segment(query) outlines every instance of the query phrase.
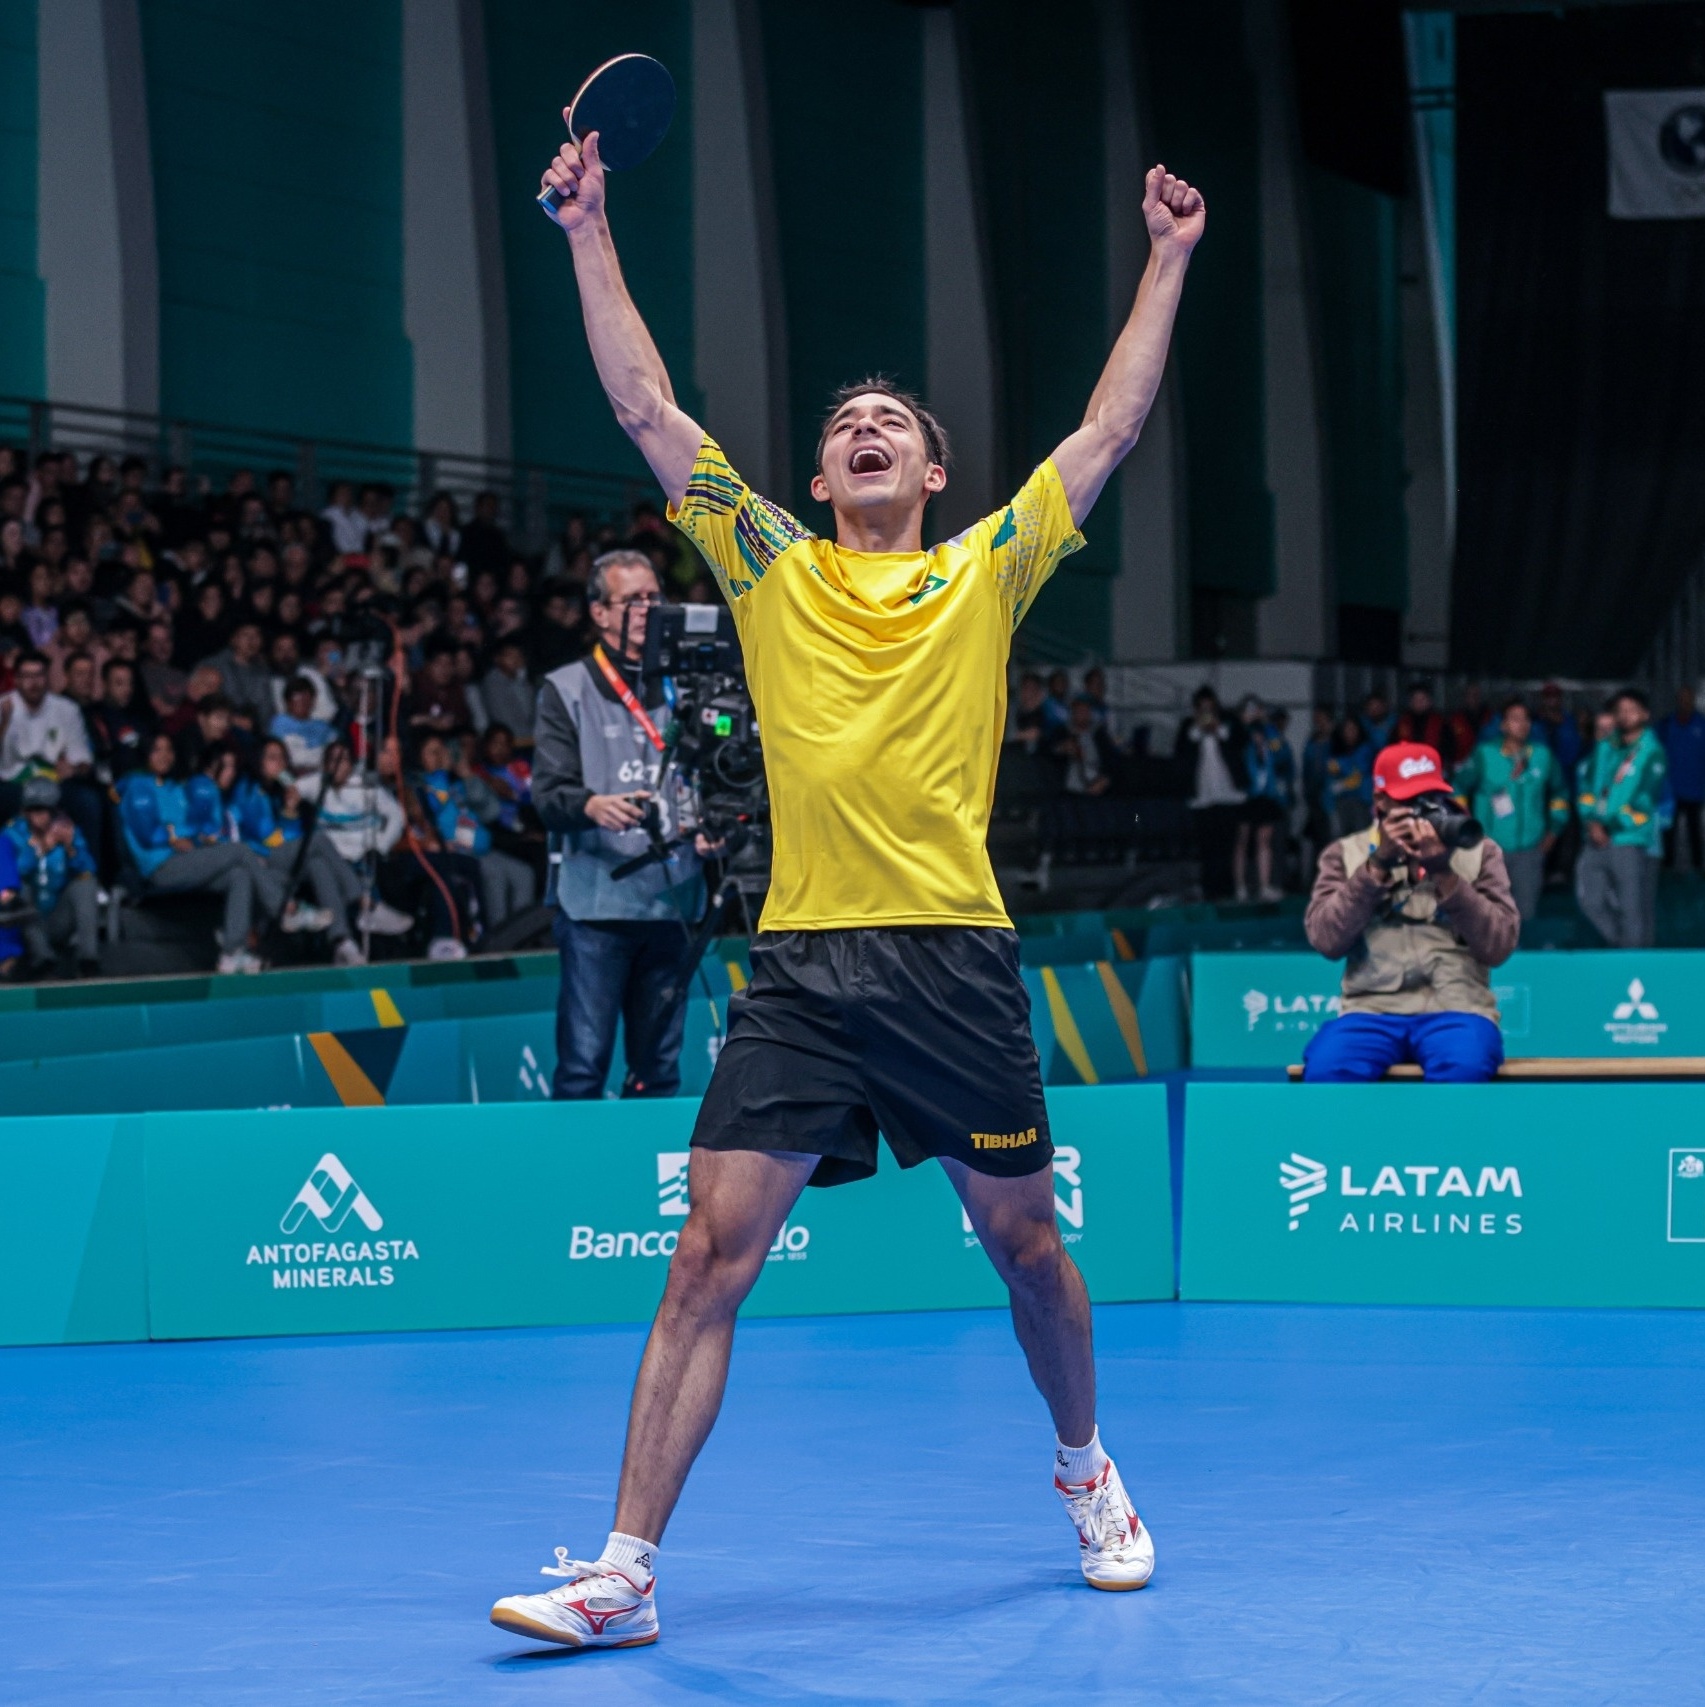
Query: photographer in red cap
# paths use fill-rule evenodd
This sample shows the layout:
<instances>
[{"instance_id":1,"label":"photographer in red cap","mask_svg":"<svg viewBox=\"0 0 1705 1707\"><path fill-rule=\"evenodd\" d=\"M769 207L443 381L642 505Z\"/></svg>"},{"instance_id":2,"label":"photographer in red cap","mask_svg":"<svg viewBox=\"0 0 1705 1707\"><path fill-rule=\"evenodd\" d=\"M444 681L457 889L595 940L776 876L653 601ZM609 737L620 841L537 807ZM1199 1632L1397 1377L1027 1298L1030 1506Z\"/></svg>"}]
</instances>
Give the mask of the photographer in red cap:
<instances>
[{"instance_id":1,"label":"photographer in red cap","mask_svg":"<svg viewBox=\"0 0 1705 1707\"><path fill-rule=\"evenodd\" d=\"M1501 850L1456 803L1434 747L1401 742L1381 750L1374 763L1374 826L1332 842L1324 851L1304 924L1310 944L1329 959L1345 958L1341 1016L1323 1025L1304 1052L1307 1082L1360 1082L1380 1079L1392 1064L1417 1062L1430 1082L1481 1082L1493 1077L1504 1056L1489 972L1512 954L1521 928Z\"/></svg>"}]
</instances>

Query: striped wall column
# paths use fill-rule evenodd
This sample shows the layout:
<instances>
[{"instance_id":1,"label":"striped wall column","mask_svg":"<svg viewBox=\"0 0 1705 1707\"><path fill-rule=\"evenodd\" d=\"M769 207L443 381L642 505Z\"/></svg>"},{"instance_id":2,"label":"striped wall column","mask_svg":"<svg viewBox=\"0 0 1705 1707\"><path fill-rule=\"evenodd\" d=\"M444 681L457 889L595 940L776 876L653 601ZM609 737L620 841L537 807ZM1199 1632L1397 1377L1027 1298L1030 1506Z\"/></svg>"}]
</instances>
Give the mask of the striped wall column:
<instances>
[{"instance_id":1,"label":"striped wall column","mask_svg":"<svg viewBox=\"0 0 1705 1707\"><path fill-rule=\"evenodd\" d=\"M923 17L924 260L927 357L926 400L950 432L953 458L948 487L931 509L931 537L952 537L997 507L1009 495L999 490L1000 442L998 359L991 324L986 239L975 190L973 143L968 128L962 64L952 12L937 8Z\"/></svg>"},{"instance_id":2,"label":"striped wall column","mask_svg":"<svg viewBox=\"0 0 1705 1707\"><path fill-rule=\"evenodd\" d=\"M693 307L695 378L704 399L705 425L754 489L785 493L790 483L786 317L778 252L768 106L762 73L756 0L692 0L693 204Z\"/></svg>"},{"instance_id":3,"label":"striped wall column","mask_svg":"<svg viewBox=\"0 0 1705 1707\"><path fill-rule=\"evenodd\" d=\"M38 14L38 264L45 291L45 378L48 397L63 401L152 412L160 397L159 288L153 180L138 0L40 0Z\"/></svg>"},{"instance_id":4,"label":"striped wall column","mask_svg":"<svg viewBox=\"0 0 1705 1707\"><path fill-rule=\"evenodd\" d=\"M1326 655L1335 648L1335 609L1328 553L1314 345L1314 320L1309 299L1300 179L1302 157L1290 77L1291 53L1281 0L1246 0L1246 27L1257 94L1260 194L1266 477L1274 502L1275 590L1257 608L1257 643L1260 656L1310 658Z\"/></svg>"},{"instance_id":5,"label":"striped wall column","mask_svg":"<svg viewBox=\"0 0 1705 1707\"><path fill-rule=\"evenodd\" d=\"M413 443L427 449L504 458L510 453L509 336L482 6L478 0L408 0L402 9L403 127L403 323L413 351Z\"/></svg>"},{"instance_id":6,"label":"striped wall column","mask_svg":"<svg viewBox=\"0 0 1705 1707\"><path fill-rule=\"evenodd\" d=\"M1127 661L1170 662L1180 656L1188 570L1183 527L1182 483L1185 478L1177 417L1178 400L1172 362L1138 444L1117 475L1119 499L1118 570L1111 589L1112 624L1109 656ZM1102 0L1103 80L1109 346L1129 316L1150 250L1142 209L1143 179L1155 151L1137 106L1138 72L1128 6L1124 0Z\"/></svg>"}]
</instances>

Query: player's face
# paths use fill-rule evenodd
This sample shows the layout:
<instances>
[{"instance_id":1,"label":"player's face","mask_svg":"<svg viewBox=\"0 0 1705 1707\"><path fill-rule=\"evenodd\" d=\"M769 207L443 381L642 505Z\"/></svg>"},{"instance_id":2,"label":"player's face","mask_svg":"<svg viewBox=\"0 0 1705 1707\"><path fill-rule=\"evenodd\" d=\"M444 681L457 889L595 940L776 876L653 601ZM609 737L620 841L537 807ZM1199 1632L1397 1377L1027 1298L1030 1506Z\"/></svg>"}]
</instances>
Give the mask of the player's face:
<instances>
[{"instance_id":1,"label":"player's face","mask_svg":"<svg viewBox=\"0 0 1705 1707\"><path fill-rule=\"evenodd\" d=\"M868 393L847 401L832 419L824 440L821 472L812 480L812 495L838 511L918 508L947 482L944 469L930 461L924 436L916 419L904 405L879 393Z\"/></svg>"}]
</instances>

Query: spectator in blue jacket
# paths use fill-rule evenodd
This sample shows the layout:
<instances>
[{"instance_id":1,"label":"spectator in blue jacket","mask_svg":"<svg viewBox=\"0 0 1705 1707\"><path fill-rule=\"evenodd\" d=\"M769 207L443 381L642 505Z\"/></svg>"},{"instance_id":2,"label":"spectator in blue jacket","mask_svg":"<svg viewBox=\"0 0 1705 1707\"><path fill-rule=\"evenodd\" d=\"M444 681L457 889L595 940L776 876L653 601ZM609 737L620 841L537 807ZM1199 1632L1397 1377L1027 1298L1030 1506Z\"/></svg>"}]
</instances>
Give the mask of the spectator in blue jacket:
<instances>
[{"instance_id":1,"label":"spectator in blue jacket","mask_svg":"<svg viewBox=\"0 0 1705 1707\"><path fill-rule=\"evenodd\" d=\"M1668 759L1668 781L1673 796L1675 821L1664 831L1664 865L1670 868L1676 866L1681 826L1686 825L1693 869L1705 871L1705 833L1702 829L1702 805L1705 801L1705 717L1698 712L1692 687L1682 686L1676 692L1676 710L1659 721L1657 734Z\"/></svg>"},{"instance_id":2,"label":"spectator in blue jacket","mask_svg":"<svg viewBox=\"0 0 1705 1707\"><path fill-rule=\"evenodd\" d=\"M1559 774L1566 779L1574 778L1587 747L1580 725L1568 708L1563 690L1557 682L1547 682L1541 687L1538 708L1533 720L1533 737L1548 747L1557 763Z\"/></svg>"},{"instance_id":3,"label":"spectator in blue jacket","mask_svg":"<svg viewBox=\"0 0 1705 1707\"><path fill-rule=\"evenodd\" d=\"M223 896L225 907L217 967L222 974L261 972L264 964L249 945L258 902L264 913L274 914L283 906L283 883L250 849L229 838L218 790L211 787L191 789L176 776L178 753L172 736L160 731L152 739L145 768L127 774L121 788L120 819L126 850L147 888L170 893L209 891Z\"/></svg>"},{"instance_id":4,"label":"spectator in blue jacket","mask_svg":"<svg viewBox=\"0 0 1705 1707\"><path fill-rule=\"evenodd\" d=\"M1249 852L1253 842L1258 889L1255 897L1265 902L1282 899L1282 892L1273 882L1275 833L1287 822L1294 802L1294 764L1290 747L1257 697L1249 694L1239 708L1245 736L1241 752L1245 796L1233 856L1234 890L1238 900L1250 899L1247 870Z\"/></svg>"},{"instance_id":5,"label":"spectator in blue jacket","mask_svg":"<svg viewBox=\"0 0 1705 1707\"><path fill-rule=\"evenodd\" d=\"M20 878L16 866L13 846L8 837L0 836L0 910L13 910L21 904ZM0 980L12 980L20 970L24 944L21 935L14 925L0 925Z\"/></svg>"},{"instance_id":6,"label":"spectator in blue jacket","mask_svg":"<svg viewBox=\"0 0 1705 1707\"><path fill-rule=\"evenodd\" d=\"M32 976L53 967L56 947L68 943L73 947L80 976L91 976L99 973L98 918L96 868L81 830L62 812L59 786L50 778L35 778L23 785L23 813L0 833L10 846L23 897L34 907L36 916L21 927Z\"/></svg>"},{"instance_id":7,"label":"spectator in blue jacket","mask_svg":"<svg viewBox=\"0 0 1705 1707\"><path fill-rule=\"evenodd\" d=\"M218 789L234 837L253 851L283 883L291 896L280 918L280 928L288 933L325 931L334 945L334 959L338 965L364 964L364 958L352 935L348 915L361 893L360 881L323 832L313 827L311 810L305 813L282 740L270 736L260 745L252 771L244 771L231 747L218 753L209 777ZM295 898L295 890L305 881L317 904L310 906Z\"/></svg>"},{"instance_id":8,"label":"spectator in blue jacket","mask_svg":"<svg viewBox=\"0 0 1705 1707\"><path fill-rule=\"evenodd\" d=\"M1323 804L1334 824L1337 835L1341 836L1367 829L1372 821L1374 749L1358 716L1350 712L1341 719L1332 735L1325 767L1325 792Z\"/></svg>"},{"instance_id":9,"label":"spectator in blue jacket","mask_svg":"<svg viewBox=\"0 0 1705 1707\"><path fill-rule=\"evenodd\" d=\"M419 803L446 850L470 856L478 862L482 911L487 929L495 928L515 913L533 905L536 893L534 873L524 862L494 848L489 825L499 818L500 804L477 777L465 751L453 764L447 741L433 733L421 743L419 759L421 773L416 790Z\"/></svg>"}]
</instances>

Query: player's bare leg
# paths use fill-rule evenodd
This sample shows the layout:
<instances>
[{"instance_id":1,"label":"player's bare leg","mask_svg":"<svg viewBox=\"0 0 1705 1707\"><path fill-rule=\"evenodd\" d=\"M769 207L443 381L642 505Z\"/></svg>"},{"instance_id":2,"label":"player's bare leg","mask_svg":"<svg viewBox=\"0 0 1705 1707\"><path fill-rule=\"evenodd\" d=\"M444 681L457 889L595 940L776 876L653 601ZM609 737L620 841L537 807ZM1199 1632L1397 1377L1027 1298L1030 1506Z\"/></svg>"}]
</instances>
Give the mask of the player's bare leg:
<instances>
[{"instance_id":1,"label":"player's bare leg","mask_svg":"<svg viewBox=\"0 0 1705 1707\"><path fill-rule=\"evenodd\" d=\"M658 1627L654 1594L658 1545L691 1467L715 1421L724 1391L736 1314L761 1270L768 1250L820 1158L799 1154L695 1149L690 1168L691 1209L671 1261L665 1294L654 1319L632 1399L615 1526L597 1560L575 1560L558 1547L558 1563L544 1573L565 1579L560 1587L540 1593L507 1597L493 1607L491 1622L513 1633L570 1647L632 1647L657 1641Z\"/></svg>"},{"instance_id":2,"label":"player's bare leg","mask_svg":"<svg viewBox=\"0 0 1705 1707\"><path fill-rule=\"evenodd\" d=\"M1063 1246L1055 1214L1052 1167L1018 1178L998 1178L978 1173L955 1160L943 1158L944 1166L990 1259L1008 1288L1014 1326L1034 1381L1052 1415L1056 1430L1055 1485L1078 1532L1082 1573L1094 1587L1133 1590L1148 1582L1154 1563L1152 1541L1125 1492L1116 1468L1102 1448L1095 1419L1096 1389L1090 1304L1083 1278Z\"/></svg>"},{"instance_id":3,"label":"player's bare leg","mask_svg":"<svg viewBox=\"0 0 1705 1707\"><path fill-rule=\"evenodd\" d=\"M820 1157L790 1153L694 1149L690 1171L691 1208L670 1265L665 1293L653 1322L632 1399L616 1515L616 1530L659 1542L690 1469L714 1423L722 1401L737 1310L755 1283L771 1246Z\"/></svg>"}]
</instances>

